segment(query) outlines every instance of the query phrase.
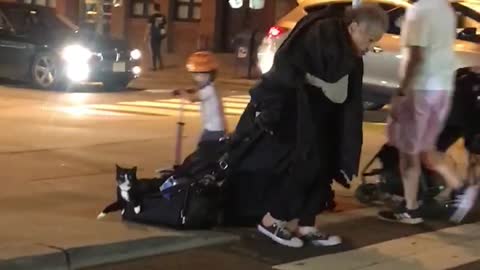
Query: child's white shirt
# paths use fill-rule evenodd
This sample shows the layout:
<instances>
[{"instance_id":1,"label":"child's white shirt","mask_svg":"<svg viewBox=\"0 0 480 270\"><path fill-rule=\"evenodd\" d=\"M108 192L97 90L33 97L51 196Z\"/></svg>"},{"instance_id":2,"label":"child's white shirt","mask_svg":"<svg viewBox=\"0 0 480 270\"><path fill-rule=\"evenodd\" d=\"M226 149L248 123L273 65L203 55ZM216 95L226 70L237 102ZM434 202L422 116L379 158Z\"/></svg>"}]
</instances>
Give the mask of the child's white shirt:
<instances>
[{"instance_id":1,"label":"child's white shirt","mask_svg":"<svg viewBox=\"0 0 480 270\"><path fill-rule=\"evenodd\" d=\"M210 131L225 131L224 120L224 116L223 107L215 89L214 85L212 83L199 90L200 105L203 124L204 129Z\"/></svg>"}]
</instances>

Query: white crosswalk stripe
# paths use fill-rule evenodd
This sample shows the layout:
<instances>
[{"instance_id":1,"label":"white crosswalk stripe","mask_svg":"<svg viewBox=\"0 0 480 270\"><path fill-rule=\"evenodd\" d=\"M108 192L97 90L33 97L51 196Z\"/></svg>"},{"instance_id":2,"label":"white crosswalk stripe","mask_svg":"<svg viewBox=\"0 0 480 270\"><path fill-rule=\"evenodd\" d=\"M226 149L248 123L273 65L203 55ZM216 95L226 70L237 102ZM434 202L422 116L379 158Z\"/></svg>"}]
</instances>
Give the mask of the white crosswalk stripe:
<instances>
[{"instance_id":1,"label":"white crosswalk stripe","mask_svg":"<svg viewBox=\"0 0 480 270\"><path fill-rule=\"evenodd\" d=\"M119 102L112 104L95 104L85 105L85 108L91 110L108 111L120 113L139 114L151 115L168 116L177 116L179 111L182 106L182 102L184 102L183 106L186 116L196 116L200 115L200 105L197 103L186 102L179 99L164 99L160 100L151 101L147 100ZM236 96L222 97L224 110L226 115L229 116L241 115L243 112L250 99L248 95L240 95Z\"/></svg>"},{"instance_id":2,"label":"white crosswalk stripe","mask_svg":"<svg viewBox=\"0 0 480 270\"><path fill-rule=\"evenodd\" d=\"M396 269L429 270L448 269L480 260L480 223L475 223L455 227L451 227L432 232L417 234L410 236L391 240L343 252L309 258L293 262L275 266L272 268L282 270L302 270L325 269L334 269L338 270L355 269L369 270Z\"/></svg>"}]
</instances>

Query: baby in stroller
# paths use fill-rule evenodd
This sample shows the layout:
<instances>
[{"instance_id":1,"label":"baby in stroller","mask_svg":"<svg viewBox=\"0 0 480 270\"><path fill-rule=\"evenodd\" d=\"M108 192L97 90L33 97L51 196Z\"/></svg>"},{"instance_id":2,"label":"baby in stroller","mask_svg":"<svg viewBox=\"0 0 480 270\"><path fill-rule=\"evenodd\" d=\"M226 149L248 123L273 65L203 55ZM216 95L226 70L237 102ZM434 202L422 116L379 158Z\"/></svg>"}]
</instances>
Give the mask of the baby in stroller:
<instances>
[{"instance_id":1,"label":"baby in stroller","mask_svg":"<svg viewBox=\"0 0 480 270\"><path fill-rule=\"evenodd\" d=\"M458 139L463 138L468 155L467 178L467 184L477 186L477 189L470 189L478 192L478 186L480 182L480 122L476 118L480 113L480 74L475 70L465 68L458 71L457 76L457 83L450 113L445 127L439 137L437 143L438 150L445 153ZM389 203L403 199L403 189L399 166L398 150L392 146L385 144L362 171L361 185L357 189L355 194L358 201L365 204L370 204L376 201L381 201ZM448 197L442 195L448 194L443 179L423 166L418 197L424 206L433 205L446 209L455 209L452 220L462 220L472 206L457 204ZM369 182L367 178L378 175L378 181L374 183ZM377 169L371 168L376 160L380 161L381 167ZM465 193L464 196L477 196L477 194L469 194Z\"/></svg>"}]
</instances>

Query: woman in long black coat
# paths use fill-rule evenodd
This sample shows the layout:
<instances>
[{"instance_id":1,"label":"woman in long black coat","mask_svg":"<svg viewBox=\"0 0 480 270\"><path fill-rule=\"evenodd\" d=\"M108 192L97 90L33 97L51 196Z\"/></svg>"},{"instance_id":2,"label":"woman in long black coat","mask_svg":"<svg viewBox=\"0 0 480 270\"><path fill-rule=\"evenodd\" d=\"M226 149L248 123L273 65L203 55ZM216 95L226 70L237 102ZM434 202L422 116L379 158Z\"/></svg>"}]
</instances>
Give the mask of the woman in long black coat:
<instances>
[{"instance_id":1,"label":"woman in long black coat","mask_svg":"<svg viewBox=\"0 0 480 270\"><path fill-rule=\"evenodd\" d=\"M362 123L363 117L362 98L363 56L384 33L388 23L388 19L384 11L377 6L363 5L355 9L348 9L345 14L329 9L311 13L300 20L276 54L273 67L250 92L251 101L241 118L236 130L240 134L255 128L263 129L266 133L250 155L237 170L237 182L231 185L236 188L235 192L244 189L248 179L241 179L242 172L249 171L249 177L257 180L253 188L263 189L260 195L264 201L254 207L265 209L266 214L258 226L259 231L281 245L300 248L305 240L317 245L334 245L341 242L339 237L320 233L315 227L315 216L330 205L333 199L331 187L332 180L336 180L346 187L357 173L362 143ZM285 222L299 218L298 237L286 229ZM247 190L242 196L253 196L259 190ZM241 212L245 204L237 203L237 210Z\"/></svg>"}]
</instances>

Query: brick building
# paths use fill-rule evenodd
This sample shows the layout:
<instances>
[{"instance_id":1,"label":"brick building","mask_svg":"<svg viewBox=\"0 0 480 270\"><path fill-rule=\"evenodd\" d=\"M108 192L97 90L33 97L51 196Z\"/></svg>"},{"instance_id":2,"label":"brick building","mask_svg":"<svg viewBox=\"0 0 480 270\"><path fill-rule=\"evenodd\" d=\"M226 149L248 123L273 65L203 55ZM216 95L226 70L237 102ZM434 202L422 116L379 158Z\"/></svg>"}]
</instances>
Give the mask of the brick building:
<instances>
[{"instance_id":1,"label":"brick building","mask_svg":"<svg viewBox=\"0 0 480 270\"><path fill-rule=\"evenodd\" d=\"M143 42L143 36L146 24L146 19L152 11L154 2L161 4L161 12L168 18L168 37L166 43L165 50L179 54L186 54L194 50L200 42L218 52L226 52L231 51L232 38L239 32L249 26L253 29L264 32L274 23L276 19L283 15L296 5L296 0L266 0L264 8L260 10L248 10L248 1L239 9L232 9L226 0L121 0L121 6L114 7L111 0L104 0L104 15L107 30L112 36L126 38L132 46L145 49ZM61 14L65 15L77 24L94 24L96 15L96 0L0 0L4 2L19 2L53 7Z\"/></svg>"}]
</instances>

